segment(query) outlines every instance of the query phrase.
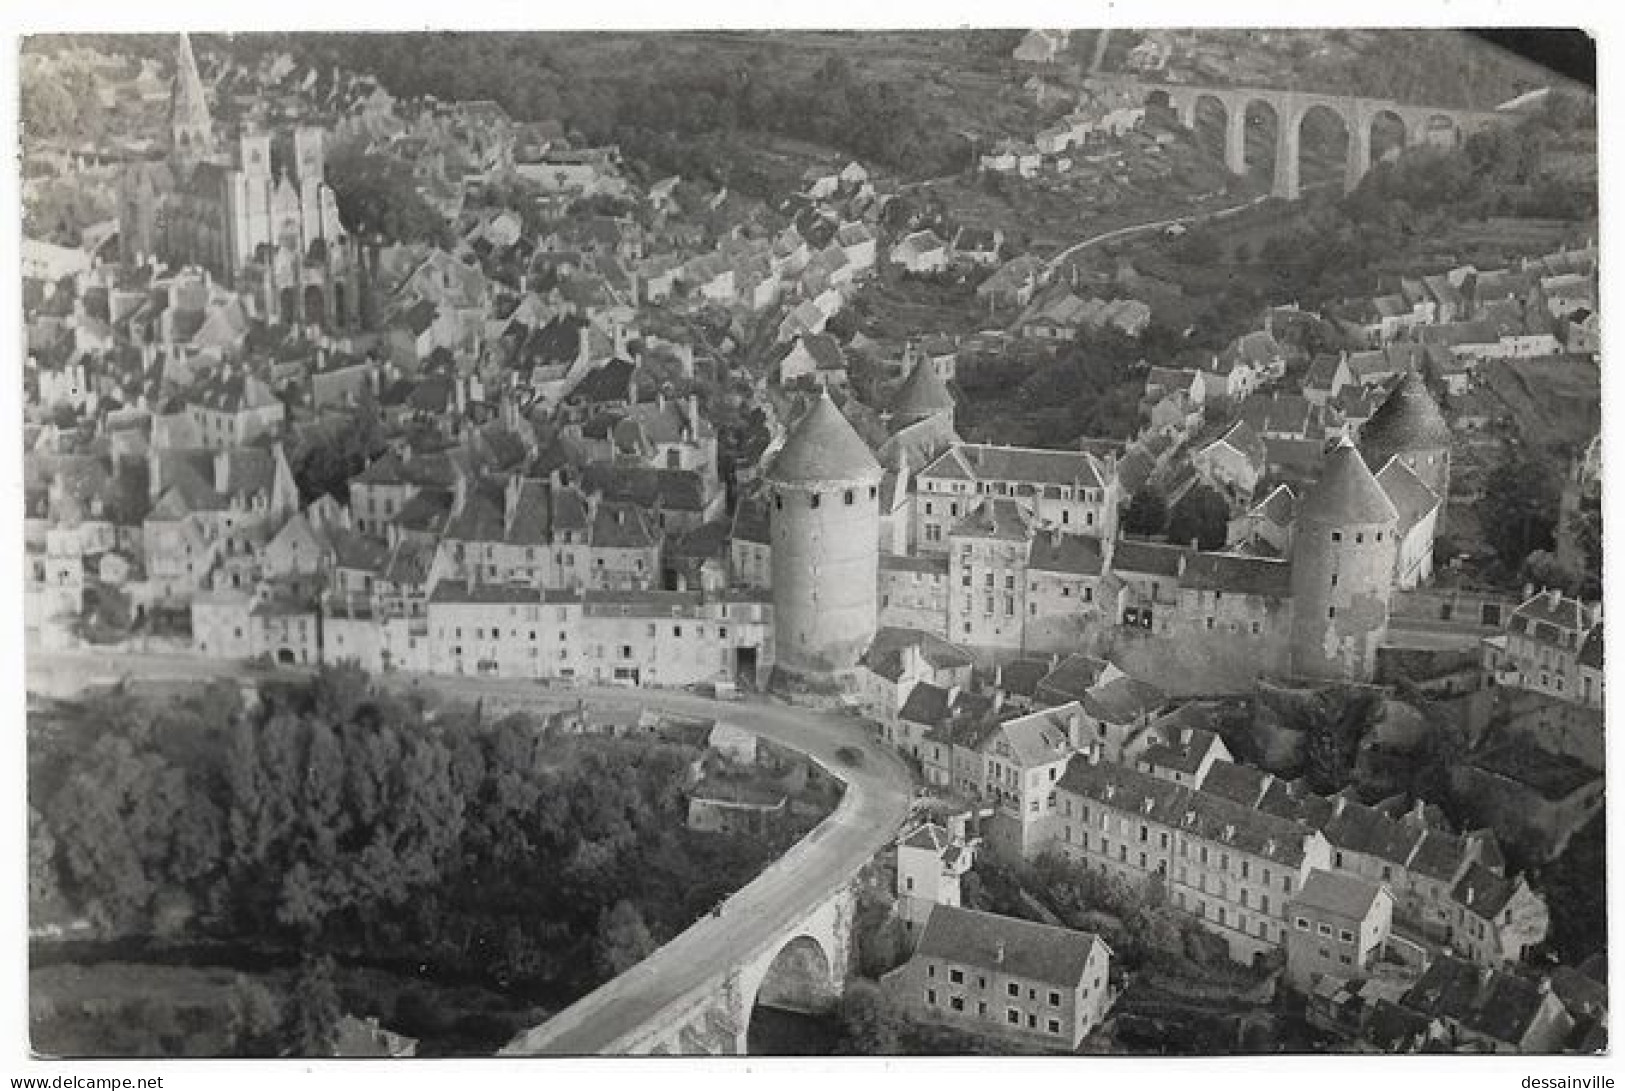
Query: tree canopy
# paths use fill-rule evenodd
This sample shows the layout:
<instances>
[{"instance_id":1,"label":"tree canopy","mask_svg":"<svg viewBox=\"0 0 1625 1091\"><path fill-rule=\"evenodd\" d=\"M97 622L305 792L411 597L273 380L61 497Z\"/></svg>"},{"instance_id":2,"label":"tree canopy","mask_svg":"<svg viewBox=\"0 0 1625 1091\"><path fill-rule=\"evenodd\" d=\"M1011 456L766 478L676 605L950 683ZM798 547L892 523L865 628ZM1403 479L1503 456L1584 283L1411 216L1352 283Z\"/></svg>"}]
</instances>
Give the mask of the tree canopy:
<instances>
[{"instance_id":1,"label":"tree canopy","mask_svg":"<svg viewBox=\"0 0 1625 1091\"><path fill-rule=\"evenodd\" d=\"M1227 537L1229 509L1224 497L1209 486L1198 484L1190 489L1169 511L1167 523L1167 536L1171 542L1185 546L1194 541L1201 550L1215 550L1224 546Z\"/></svg>"}]
</instances>

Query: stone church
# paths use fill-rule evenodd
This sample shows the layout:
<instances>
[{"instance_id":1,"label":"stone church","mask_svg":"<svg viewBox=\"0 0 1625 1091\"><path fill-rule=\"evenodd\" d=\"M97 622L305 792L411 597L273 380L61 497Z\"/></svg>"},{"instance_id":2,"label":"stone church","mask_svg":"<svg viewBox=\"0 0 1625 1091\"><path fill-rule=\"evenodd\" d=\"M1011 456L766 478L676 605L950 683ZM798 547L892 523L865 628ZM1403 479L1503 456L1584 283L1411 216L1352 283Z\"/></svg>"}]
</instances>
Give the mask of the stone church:
<instances>
[{"instance_id":1,"label":"stone church","mask_svg":"<svg viewBox=\"0 0 1625 1091\"><path fill-rule=\"evenodd\" d=\"M210 115L205 90L188 37L180 36L172 96L166 158L133 165L122 180L119 203L121 257L129 265L154 259L170 267L199 266L244 295L244 303L256 316L273 323L297 323L341 330L358 324L361 288L356 250L339 217L335 195L324 179L323 130L305 125L279 135L244 126L232 137L223 137Z\"/></svg>"}]
</instances>

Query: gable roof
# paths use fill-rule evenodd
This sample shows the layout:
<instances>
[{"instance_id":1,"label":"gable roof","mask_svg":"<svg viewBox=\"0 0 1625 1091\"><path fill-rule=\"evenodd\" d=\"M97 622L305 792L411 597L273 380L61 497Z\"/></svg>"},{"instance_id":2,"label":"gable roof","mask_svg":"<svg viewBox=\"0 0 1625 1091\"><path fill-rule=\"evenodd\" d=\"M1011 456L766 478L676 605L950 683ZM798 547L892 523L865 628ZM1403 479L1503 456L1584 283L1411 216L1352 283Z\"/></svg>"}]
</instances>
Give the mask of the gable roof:
<instances>
[{"instance_id":1,"label":"gable roof","mask_svg":"<svg viewBox=\"0 0 1625 1091\"><path fill-rule=\"evenodd\" d=\"M1381 885L1348 873L1317 869L1311 872L1291 904L1297 907L1322 911L1346 918L1363 921L1383 892Z\"/></svg>"},{"instance_id":2,"label":"gable roof","mask_svg":"<svg viewBox=\"0 0 1625 1091\"><path fill-rule=\"evenodd\" d=\"M1377 480L1399 514L1399 532L1404 535L1430 512L1438 507L1441 499L1397 455L1392 457L1377 475Z\"/></svg>"},{"instance_id":3,"label":"gable roof","mask_svg":"<svg viewBox=\"0 0 1625 1091\"><path fill-rule=\"evenodd\" d=\"M1094 934L959 907L938 904L932 908L914 958L931 958L993 970L1073 989L1081 982L1097 945L1105 946Z\"/></svg>"},{"instance_id":4,"label":"gable roof","mask_svg":"<svg viewBox=\"0 0 1625 1091\"><path fill-rule=\"evenodd\" d=\"M1035 533L1029 547L1028 570L1098 577L1104 569L1104 555L1100 540L1082 535L1064 534L1057 530Z\"/></svg>"}]
</instances>

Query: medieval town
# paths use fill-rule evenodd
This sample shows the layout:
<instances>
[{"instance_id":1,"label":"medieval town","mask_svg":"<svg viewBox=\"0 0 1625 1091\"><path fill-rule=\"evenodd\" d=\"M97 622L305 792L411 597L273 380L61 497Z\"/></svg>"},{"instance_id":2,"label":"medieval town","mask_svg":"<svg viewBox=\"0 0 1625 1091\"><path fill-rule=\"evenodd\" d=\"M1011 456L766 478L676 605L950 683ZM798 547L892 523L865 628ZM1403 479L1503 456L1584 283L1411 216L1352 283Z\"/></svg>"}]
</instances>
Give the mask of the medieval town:
<instances>
[{"instance_id":1,"label":"medieval town","mask_svg":"<svg viewBox=\"0 0 1625 1091\"><path fill-rule=\"evenodd\" d=\"M1597 126L1591 87L1462 31L1018 31L39 35L21 46L24 509L30 1047L36 1057L426 1057L667 1054L1599 1053L1607 1047Z\"/></svg>"}]
</instances>

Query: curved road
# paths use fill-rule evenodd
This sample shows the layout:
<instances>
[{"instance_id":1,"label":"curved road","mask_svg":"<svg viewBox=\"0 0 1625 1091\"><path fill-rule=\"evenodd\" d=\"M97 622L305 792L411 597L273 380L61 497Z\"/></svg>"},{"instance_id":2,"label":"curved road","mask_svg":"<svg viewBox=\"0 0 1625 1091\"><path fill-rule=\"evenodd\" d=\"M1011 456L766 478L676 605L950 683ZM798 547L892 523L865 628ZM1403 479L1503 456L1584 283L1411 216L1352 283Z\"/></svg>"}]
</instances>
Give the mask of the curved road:
<instances>
[{"instance_id":1,"label":"curved road","mask_svg":"<svg viewBox=\"0 0 1625 1091\"><path fill-rule=\"evenodd\" d=\"M801 915L849 882L876 852L892 841L910 808L914 779L902 761L853 718L760 701L722 702L678 692L594 687L543 689L533 682L459 677L389 675L377 679L395 689L419 688L465 699L492 697L533 699L538 706L558 707L583 698L594 704L649 708L678 715L731 720L770 740L810 756L847 782L842 802L831 816L725 903L721 917L704 917L642 962L504 1048L504 1054L590 1054L625 1051L621 1043L667 1006L701 992L723 976L739 956L764 946ZM158 680L242 676L239 664L187 655L108 654L31 652L27 658L28 685L55 692L113 680L122 675ZM836 751L849 746L863 756L854 765L843 762Z\"/></svg>"}]
</instances>

